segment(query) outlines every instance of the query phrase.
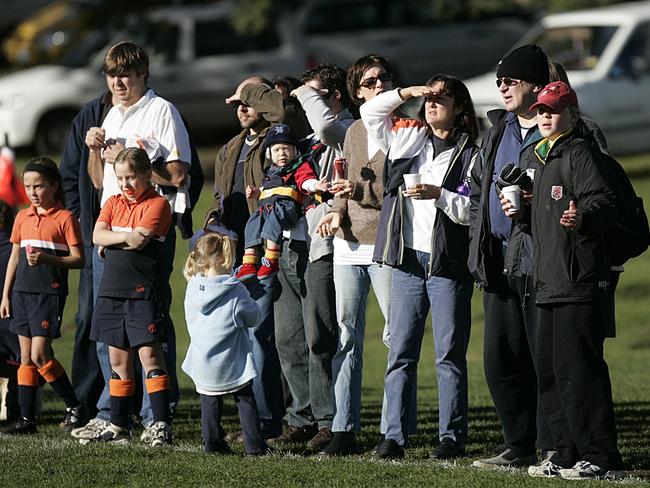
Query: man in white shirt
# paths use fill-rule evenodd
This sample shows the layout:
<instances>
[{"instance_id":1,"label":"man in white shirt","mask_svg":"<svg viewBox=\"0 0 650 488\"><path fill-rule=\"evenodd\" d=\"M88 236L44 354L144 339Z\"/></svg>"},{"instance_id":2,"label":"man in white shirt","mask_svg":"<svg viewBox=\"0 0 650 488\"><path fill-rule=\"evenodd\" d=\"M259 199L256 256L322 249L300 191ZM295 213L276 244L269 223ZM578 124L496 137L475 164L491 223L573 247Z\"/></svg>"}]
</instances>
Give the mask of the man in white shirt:
<instances>
[{"instance_id":1,"label":"man in white shirt","mask_svg":"<svg viewBox=\"0 0 650 488\"><path fill-rule=\"evenodd\" d=\"M86 134L85 142L89 149L88 173L94 185L101 193L101 206L113 195L120 193L113 166L114 159L126 147L140 147L146 150L152 162L153 170L152 182L156 184L158 191L166 196L174 212L182 213L185 209L189 167L191 159L191 148L188 133L178 111L171 103L157 95L154 90L147 87L148 72L148 54L143 48L129 41L117 43L109 49L105 57L103 67L109 89L113 95L113 105L100 127L91 127ZM173 411L178 400L179 392L175 367L176 363L175 334L169 311L171 300L171 290L169 283L175 248L175 231L173 225L165 239L165 259L162 265L158 289L165 317L163 346L169 376L170 402ZM98 403L98 414L87 426L72 430L72 435L82 441L95 440L108 425L110 416L110 405L108 390L106 386ZM145 427L142 438L145 442L151 442L155 434L150 427L153 419L148 395L144 394L141 413ZM106 385L111 375L107 345L97 344L97 351ZM93 257L93 290L96 298L103 269L103 260L94 252Z\"/></svg>"}]
</instances>

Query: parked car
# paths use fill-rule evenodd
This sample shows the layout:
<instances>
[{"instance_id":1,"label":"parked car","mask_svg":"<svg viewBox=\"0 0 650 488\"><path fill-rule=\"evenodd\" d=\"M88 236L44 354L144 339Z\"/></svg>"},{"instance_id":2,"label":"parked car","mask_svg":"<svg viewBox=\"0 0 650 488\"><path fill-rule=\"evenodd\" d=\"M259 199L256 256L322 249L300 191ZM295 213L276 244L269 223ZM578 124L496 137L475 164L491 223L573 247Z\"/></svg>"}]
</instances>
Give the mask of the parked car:
<instances>
[{"instance_id":1,"label":"parked car","mask_svg":"<svg viewBox=\"0 0 650 488\"><path fill-rule=\"evenodd\" d=\"M237 123L232 108L223 102L242 78L253 73L271 77L277 73L299 73L307 67L291 36L291 28L287 20L280 20L268 29L254 36L244 36L235 32L230 22L234 3L225 1L220 3L160 8L145 16L133 18L128 31L117 34L111 41L90 36L62 59L61 64L37 66L0 78L0 136L6 132L11 146L34 145L41 153L58 153L65 142L72 118L84 104L107 89L101 66L104 54L112 42L121 39L132 39L144 46L150 54L150 84L157 92L175 103L195 134L209 133L224 127L231 127Z\"/></svg>"},{"instance_id":2,"label":"parked car","mask_svg":"<svg viewBox=\"0 0 650 488\"><path fill-rule=\"evenodd\" d=\"M499 56L529 25L522 17L461 22L435 22L430 14L421 9L422 3L414 0L309 0L276 18L269 27L255 35L241 35L232 28L231 19L237 4L234 0L223 0L214 4L181 5L153 10L146 15L135 17L128 32L116 35L112 40L130 38L144 45L150 54L151 85L160 94L175 103L188 121L193 133L199 138L207 134L213 136L216 130L237 126L232 109L223 102L243 77L254 74L272 77L279 75L298 75L307 67L323 61L332 61L345 67L362 55L375 52L390 57L403 83L422 83L433 74L441 71L461 75L475 72L495 63ZM59 65L39 66L0 78L0 136L6 131L13 146L34 144L39 152L56 153L62 149L72 118L82 105L105 90L105 82L100 70L103 55L110 44L105 31L94 30L67 52ZM345 9L354 10L354 15L344 15Z\"/></svg>"},{"instance_id":3,"label":"parked car","mask_svg":"<svg viewBox=\"0 0 650 488\"><path fill-rule=\"evenodd\" d=\"M650 69L650 1L612 5L608 7L568 12L545 17L525 35L515 46L531 43L538 44L550 58L560 61L566 69L571 83L578 95L581 111L595 120L604 131L611 151L615 154L634 153L650 150L650 139L648 135L650 128ZM501 98L495 84L495 68L489 73L466 81L484 128L488 126L486 111L503 106Z\"/></svg>"}]
</instances>

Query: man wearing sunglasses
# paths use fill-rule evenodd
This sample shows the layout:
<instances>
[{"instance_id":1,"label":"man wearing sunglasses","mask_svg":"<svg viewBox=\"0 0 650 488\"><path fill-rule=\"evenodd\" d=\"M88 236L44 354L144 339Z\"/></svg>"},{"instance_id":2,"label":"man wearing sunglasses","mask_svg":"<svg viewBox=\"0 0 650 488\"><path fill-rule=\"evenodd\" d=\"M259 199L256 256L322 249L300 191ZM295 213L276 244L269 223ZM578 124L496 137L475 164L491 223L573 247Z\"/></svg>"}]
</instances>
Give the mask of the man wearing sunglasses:
<instances>
[{"instance_id":1,"label":"man wearing sunglasses","mask_svg":"<svg viewBox=\"0 0 650 488\"><path fill-rule=\"evenodd\" d=\"M535 286L532 279L532 245L528 245L524 232L504 214L495 184L503 168L509 163L519 164L520 155L526 147L537 143L541 138L534 113L528 109L536 100L537 94L549 80L548 59L544 52L536 45L525 45L514 50L501 60L498 66L496 83L506 110L494 110L488 113L492 126L482 139L480 164L475 165L472 172L472 190L470 200L470 246L468 266L483 293L485 322L484 341L484 366L487 383L502 425L505 446L497 456L475 461L474 466L485 468L501 466L520 467L536 463L536 447L540 448L544 457L554 444L549 429L538 407L537 383L533 360L536 335Z\"/></svg>"}]
</instances>

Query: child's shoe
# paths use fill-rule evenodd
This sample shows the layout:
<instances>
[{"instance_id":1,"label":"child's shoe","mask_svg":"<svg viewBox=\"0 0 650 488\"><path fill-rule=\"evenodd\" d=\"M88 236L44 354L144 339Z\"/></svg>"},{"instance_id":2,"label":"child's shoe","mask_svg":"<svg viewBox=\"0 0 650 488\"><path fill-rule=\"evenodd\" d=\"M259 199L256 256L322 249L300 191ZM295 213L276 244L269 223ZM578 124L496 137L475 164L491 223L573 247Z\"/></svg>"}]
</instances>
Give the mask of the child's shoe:
<instances>
[{"instance_id":1,"label":"child's shoe","mask_svg":"<svg viewBox=\"0 0 650 488\"><path fill-rule=\"evenodd\" d=\"M616 480L624 478L625 474L623 471L609 470L602 468L587 461L578 461L572 468L566 469L560 469L560 476L565 479L572 480L607 479L612 480Z\"/></svg>"},{"instance_id":2,"label":"child's shoe","mask_svg":"<svg viewBox=\"0 0 650 488\"><path fill-rule=\"evenodd\" d=\"M235 278L243 282L251 279L255 277L258 273L256 265L249 263L245 263L240 266L235 274Z\"/></svg>"},{"instance_id":3,"label":"child's shoe","mask_svg":"<svg viewBox=\"0 0 650 488\"><path fill-rule=\"evenodd\" d=\"M151 447L159 447L172 444L172 434L171 425L166 422L162 421L157 421L150 427L151 431L151 438L150 443Z\"/></svg>"},{"instance_id":4,"label":"child's shoe","mask_svg":"<svg viewBox=\"0 0 650 488\"><path fill-rule=\"evenodd\" d=\"M118 426L111 423L101 434L98 440L104 442L117 445L122 445L129 444L131 439L131 433L129 429Z\"/></svg>"},{"instance_id":5,"label":"child's shoe","mask_svg":"<svg viewBox=\"0 0 650 488\"><path fill-rule=\"evenodd\" d=\"M35 421L27 419L28 418L21 417L12 425L3 429L2 433L6 435L18 435L35 434L37 431L37 426Z\"/></svg>"},{"instance_id":6,"label":"child's shoe","mask_svg":"<svg viewBox=\"0 0 650 488\"><path fill-rule=\"evenodd\" d=\"M65 415L63 420L60 425L60 426L64 432L69 433L73 430L83 426L84 424L82 404L75 407L67 407Z\"/></svg>"},{"instance_id":7,"label":"child's shoe","mask_svg":"<svg viewBox=\"0 0 650 488\"><path fill-rule=\"evenodd\" d=\"M272 260L265 257L263 257L261 261L262 264L257 272L257 278L260 279L266 278L274 275L278 273L279 269L279 261L276 259Z\"/></svg>"}]
</instances>

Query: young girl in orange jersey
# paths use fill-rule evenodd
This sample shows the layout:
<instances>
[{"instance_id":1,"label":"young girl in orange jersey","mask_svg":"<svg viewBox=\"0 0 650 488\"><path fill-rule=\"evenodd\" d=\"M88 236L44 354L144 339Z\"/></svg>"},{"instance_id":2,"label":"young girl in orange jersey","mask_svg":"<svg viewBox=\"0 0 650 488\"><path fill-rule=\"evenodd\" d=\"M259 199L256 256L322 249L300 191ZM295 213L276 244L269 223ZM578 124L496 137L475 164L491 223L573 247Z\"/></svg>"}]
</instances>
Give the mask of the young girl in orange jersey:
<instances>
[{"instance_id":1,"label":"young girl in orange jersey","mask_svg":"<svg viewBox=\"0 0 650 488\"><path fill-rule=\"evenodd\" d=\"M81 408L64 368L55 358L51 346L52 340L60 336L61 319L67 293L67 268L82 268L84 261L82 237L78 223L74 215L63 207L62 178L55 163L47 158L35 158L28 162L23 172L23 184L32 206L18 212L11 235L12 250L6 273L0 313L3 318L11 317L10 329L19 336L21 357L18 372L18 390L20 409L20 417L15 424L4 430L4 434L31 434L37 431L35 417L36 395L41 375L64 400L66 407L65 425L72 425L79 420Z\"/></svg>"},{"instance_id":2,"label":"young girl in orange jersey","mask_svg":"<svg viewBox=\"0 0 650 488\"><path fill-rule=\"evenodd\" d=\"M151 164L145 151L138 148L127 148L119 153L113 164L121 194L112 196L103 206L94 229L93 241L105 255L105 266L93 316L91 339L108 344L112 372L109 387L111 402L111 423L100 436L100 440L116 444L124 444L130 441L129 419L131 398L135 392L134 357L137 353L146 374L145 386L150 397L154 420L150 444L155 447L171 443L168 377L160 343L162 311L155 284L165 236L171 224L171 210L166 200L156 193L150 182L152 174Z\"/></svg>"}]
</instances>

